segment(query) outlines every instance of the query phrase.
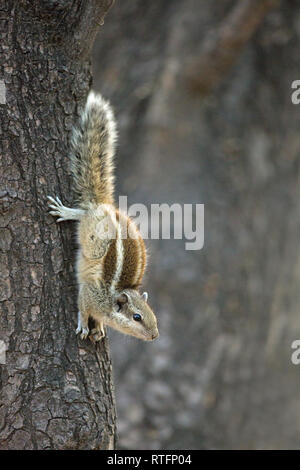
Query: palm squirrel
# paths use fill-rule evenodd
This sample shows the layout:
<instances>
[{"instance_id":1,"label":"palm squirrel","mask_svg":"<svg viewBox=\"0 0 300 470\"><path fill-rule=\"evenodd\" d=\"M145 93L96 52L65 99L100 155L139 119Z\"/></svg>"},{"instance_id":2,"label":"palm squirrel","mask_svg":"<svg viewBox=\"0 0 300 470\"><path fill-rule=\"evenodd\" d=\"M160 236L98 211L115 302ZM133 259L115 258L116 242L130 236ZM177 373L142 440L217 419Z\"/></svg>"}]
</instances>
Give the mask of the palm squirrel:
<instances>
[{"instance_id":1,"label":"palm squirrel","mask_svg":"<svg viewBox=\"0 0 300 470\"><path fill-rule=\"evenodd\" d=\"M79 288L78 303L79 308L77 334L81 333L81 338L85 339L89 334L88 320L91 316L96 324L91 333L93 340L98 341L105 335L104 326L109 326L124 333L145 340L152 340L158 337L157 318L147 303L148 293L139 294L139 289L146 266L146 248L141 235L133 221L115 206L113 195L114 189L113 161L116 138L116 124L110 104L103 99L101 95L90 92L85 108L81 115L78 127L73 129L71 144L72 149L70 161L75 191L78 199L78 208L66 208L58 198L48 196L51 215L59 217L56 222L68 220L78 220L78 237L79 247L76 270Z\"/></svg>"}]
</instances>

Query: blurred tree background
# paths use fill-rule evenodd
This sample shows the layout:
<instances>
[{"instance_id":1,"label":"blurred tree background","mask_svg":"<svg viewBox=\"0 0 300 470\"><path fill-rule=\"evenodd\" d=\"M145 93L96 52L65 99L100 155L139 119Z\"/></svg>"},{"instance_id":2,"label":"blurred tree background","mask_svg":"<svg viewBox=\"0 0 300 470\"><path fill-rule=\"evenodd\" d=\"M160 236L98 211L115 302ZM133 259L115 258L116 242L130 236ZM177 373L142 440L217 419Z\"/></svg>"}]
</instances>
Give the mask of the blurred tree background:
<instances>
[{"instance_id":1,"label":"blurred tree background","mask_svg":"<svg viewBox=\"0 0 300 470\"><path fill-rule=\"evenodd\" d=\"M114 368L119 430L119 448L139 449L276 448L299 448L300 420L299 392L300 388L300 369L291 363L291 342L300 337L299 292L300 271L299 244L300 221L299 217L300 107L291 103L291 83L299 77L300 2L295 0L270 1L146 0L117 0L99 34L94 51L94 87L113 102L119 125L119 143L117 155L117 194L128 195L128 203L185 203L205 203L205 243L202 251L186 251L182 240L149 240L147 245L151 256L145 288L159 319L160 339L149 345L110 331Z\"/></svg>"}]
</instances>

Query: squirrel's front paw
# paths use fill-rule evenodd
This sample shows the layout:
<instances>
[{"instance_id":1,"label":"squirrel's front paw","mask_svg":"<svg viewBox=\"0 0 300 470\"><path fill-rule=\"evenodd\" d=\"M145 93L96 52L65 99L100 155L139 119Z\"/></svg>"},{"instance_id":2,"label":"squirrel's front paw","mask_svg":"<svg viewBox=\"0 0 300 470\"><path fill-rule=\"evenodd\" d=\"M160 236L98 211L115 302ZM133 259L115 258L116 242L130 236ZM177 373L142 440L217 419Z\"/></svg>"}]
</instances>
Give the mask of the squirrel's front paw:
<instances>
[{"instance_id":1,"label":"squirrel's front paw","mask_svg":"<svg viewBox=\"0 0 300 470\"><path fill-rule=\"evenodd\" d=\"M86 339L89 333L89 328L87 327L83 327L81 321L81 316L79 311L78 314L78 325L76 331L76 335L80 334L81 333L80 337L82 338L80 339Z\"/></svg>"},{"instance_id":2,"label":"squirrel's front paw","mask_svg":"<svg viewBox=\"0 0 300 470\"><path fill-rule=\"evenodd\" d=\"M81 339L86 339L89 334L89 329L87 328L77 327L76 331L76 335L79 335L77 334L81 333L80 335Z\"/></svg>"},{"instance_id":3,"label":"squirrel's front paw","mask_svg":"<svg viewBox=\"0 0 300 470\"><path fill-rule=\"evenodd\" d=\"M105 332L103 328L103 327L101 328L95 328L91 330L91 335L93 339L95 342L99 342L101 339L105 337Z\"/></svg>"}]
</instances>

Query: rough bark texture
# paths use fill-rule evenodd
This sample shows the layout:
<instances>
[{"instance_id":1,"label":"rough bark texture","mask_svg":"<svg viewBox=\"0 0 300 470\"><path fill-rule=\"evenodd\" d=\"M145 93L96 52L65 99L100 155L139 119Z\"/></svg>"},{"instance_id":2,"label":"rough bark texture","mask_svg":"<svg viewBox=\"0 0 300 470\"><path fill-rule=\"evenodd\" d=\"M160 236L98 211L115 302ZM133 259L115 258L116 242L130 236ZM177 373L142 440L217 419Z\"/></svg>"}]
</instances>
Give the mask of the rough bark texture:
<instances>
[{"instance_id":1,"label":"rough bark texture","mask_svg":"<svg viewBox=\"0 0 300 470\"><path fill-rule=\"evenodd\" d=\"M120 446L125 448L299 448L300 422L299 390L300 372L290 361L292 340L300 338L299 295L300 271L299 171L300 161L300 107L291 103L291 82L299 78L300 7L297 0L282 1L279 7L270 12L243 51L231 72L215 91L204 99L197 94L188 92L177 80L186 56L195 53L195 64L199 57L199 48L211 30L217 30L237 2L231 1L184 0L132 1L116 3L95 50L96 86L113 102L120 125L117 174L120 194L129 194L129 203L178 202L205 204L205 246L201 252L185 251L182 241L148 241L151 258L146 286L160 322L160 339L152 344L146 344L114 334L112 339L119 422Z\"/></svg>"},{"instance_id":2,"label":"rough bark texture","mask_svg":"<svg viewBox=\"0 0 300 470\"><path fill-rule=\"evenodd\" d=\"M0 3L0 49L1 53L0 80L4 80L6 88L6 104L0 104L1 204L0 255L1 259L1 294L0 338L7 345L6 364L0 366L1 397L0 402L0 449L105 449L113 447L115 438L115 413L110 358L106 340L95 348L91 343L80 341L75 337L76 319L76 283L74 275L75 245L73 223L58 225L47 211L46 195L57 195L68 204L72 204L68 163L68 140L72 123L77 119L79 107L84 104L91 80L89 53L96 33L112 0L68 1L43 1L39 2L6 0Z\"/></svg>"}]
</instances>

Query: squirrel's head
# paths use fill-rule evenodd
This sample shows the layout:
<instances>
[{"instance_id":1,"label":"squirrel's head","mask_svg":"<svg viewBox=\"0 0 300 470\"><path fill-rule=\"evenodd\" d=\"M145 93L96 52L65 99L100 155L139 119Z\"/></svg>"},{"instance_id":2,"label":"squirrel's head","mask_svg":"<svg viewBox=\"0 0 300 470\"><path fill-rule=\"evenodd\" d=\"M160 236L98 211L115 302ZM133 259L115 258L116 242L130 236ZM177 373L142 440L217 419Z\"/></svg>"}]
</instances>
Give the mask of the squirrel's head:
<instances>
[{"instance_id":1,"label":"squirrel's head","mask_svg":"<svg viewBox=\"0 0 300 470\"><path fill-rule=\"evenodd\" d=\"M124 333L147 341L151 341L155 339L159 336L157 325L157 320L155 315L149 306L147 302L148 297L147 293L140 294L139 292L133 289L126 289L121 292L117 293L114 299L113 311L111 314L108 325Z\"/></svg>"}]
</instances>

